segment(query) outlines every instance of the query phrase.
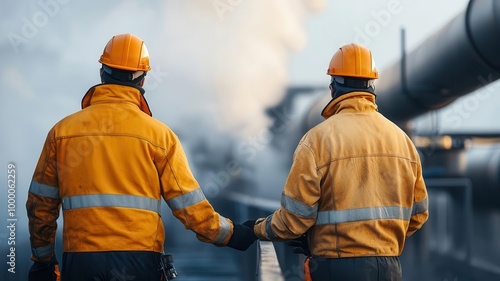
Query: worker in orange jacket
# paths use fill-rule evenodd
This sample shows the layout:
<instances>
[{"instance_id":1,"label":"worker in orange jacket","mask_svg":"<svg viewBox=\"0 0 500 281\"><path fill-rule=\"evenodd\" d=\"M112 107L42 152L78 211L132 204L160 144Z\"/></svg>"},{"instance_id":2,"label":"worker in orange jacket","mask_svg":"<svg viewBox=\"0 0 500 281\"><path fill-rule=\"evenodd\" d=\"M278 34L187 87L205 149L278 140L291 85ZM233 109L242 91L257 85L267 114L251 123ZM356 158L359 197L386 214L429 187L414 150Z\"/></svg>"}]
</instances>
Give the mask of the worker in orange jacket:
<instances>
[{"instance_id":1,"label":"worker in orange jacket","mask_svg":"<svg viewBox=\"0 0 500 281\"><path fill-rule=\"evenodd\" d=\"M402 252L405 240L422 226L428 217L428 199L418 152L409 137L397 126L377 111L374 81L378 77L371 51L359 44L349 44L340 48L332 57L327 73L331 78L330 88L332 99L321 112L326 120L308 131L300 141L293 156L293 163L283 190L280 208L268 217L256 220L254 227L255 234L262 240L280 241L287 240L302 242L303 252L307 253L311 280L364 280L402 280L401 263L398 257Z\"/></svg>"},{"instance_id":2,"label":"worker in orange jacket","mask_svg":"<svg viewBox=\"0 0 500 281\"><path fill-rule=\"evenodd\" d=\"M256 239L251 229L243 225L237 224L217 213L205 197L190 169L180 141L171 129L151 116L151 112L145 99L143 86L146 74L150 69L148 52L143 40L131 34L122 34L113 37L107 44L99 61L102 65L100 72L102 83L91 88L83 97L81 110L61 120L49 131L30 186L26 205L28 216L33 265L29 274L29 280L54 280L57 262L54 252L56 223L61 205L63 212L63 258L61 276L62 280L111 280L114 270L120 274L133 277L137 280L160 280L159 261L165 238L164 227L160 213L162 197L178 219L189 229L195 232L199 240L219 246L226 246L245 251Z\"/></svg>"}]
</instances>

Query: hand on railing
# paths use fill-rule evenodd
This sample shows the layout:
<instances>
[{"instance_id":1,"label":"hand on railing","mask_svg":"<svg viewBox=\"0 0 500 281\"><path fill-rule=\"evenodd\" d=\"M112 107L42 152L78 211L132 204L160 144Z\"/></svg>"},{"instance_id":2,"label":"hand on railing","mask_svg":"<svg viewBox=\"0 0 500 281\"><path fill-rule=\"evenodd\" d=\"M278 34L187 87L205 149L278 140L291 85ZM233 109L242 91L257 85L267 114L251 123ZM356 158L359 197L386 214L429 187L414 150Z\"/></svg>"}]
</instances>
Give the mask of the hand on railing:
<instances>
[{"instance_id":1,"label":"hand on railing","mask_svg":"<svg viewBox=\"0 0 500 281\"><path fill-rule=\"evenodd\" d=\"M305 234L304 234L300 236L300 237L286 242L287 245L290 246L294 247L293 252L294 253L298 254L302 254L309 257L311 254L309 247L307 238Z\"/></svg>"}]
</instances>

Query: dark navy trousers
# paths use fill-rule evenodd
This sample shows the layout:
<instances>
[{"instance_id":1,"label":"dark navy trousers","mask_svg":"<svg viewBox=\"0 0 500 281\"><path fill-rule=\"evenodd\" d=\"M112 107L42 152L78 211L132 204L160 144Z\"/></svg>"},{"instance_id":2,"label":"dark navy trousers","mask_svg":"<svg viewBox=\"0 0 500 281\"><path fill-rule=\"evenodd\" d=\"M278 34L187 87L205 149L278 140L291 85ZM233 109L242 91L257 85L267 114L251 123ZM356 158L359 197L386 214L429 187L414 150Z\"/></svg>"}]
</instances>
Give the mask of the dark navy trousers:
<instances>
[{"instance_id":1,"label":"dark navy trousers","mask_svg":"<svg viewBox=\"0 0 500 281\"><path fill-rule=\"evenodd\" d=\"M78 253L65 252L63 256L61 274L61 281L124 281L132 280L137 281L141 280L148 281L159 281L161 275L159 269L159 264L160 254L153 252L129 251L121 252L76 252Z\"/></svg>"},{"instance_id":2,"label":"dark navy trousers","mask_svg":"<svg viewBox=\"0 0 500 281\"><path fill-rule=\"evenodd\" d=\"M402 281L402 272L399 257L366 257L344 258L330 259L313 257L310 261L310 266L311 276L313 281L398 281Z\"/></svg>"}]
</instances>

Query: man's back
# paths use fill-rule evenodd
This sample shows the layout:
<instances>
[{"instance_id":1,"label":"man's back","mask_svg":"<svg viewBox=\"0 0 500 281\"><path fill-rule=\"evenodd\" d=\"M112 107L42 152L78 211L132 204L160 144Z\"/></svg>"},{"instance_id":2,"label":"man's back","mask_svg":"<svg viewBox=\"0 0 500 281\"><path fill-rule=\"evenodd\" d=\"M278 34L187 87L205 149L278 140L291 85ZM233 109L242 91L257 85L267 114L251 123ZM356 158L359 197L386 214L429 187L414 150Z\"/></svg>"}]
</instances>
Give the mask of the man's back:
<instances>
[{"instance_id":1,"label":"man's back","mask_svg":"<svg viewBox=\"0 0 500 281\"><path fill-rule=\"evenodd\" d=\"M329 257L382 256L397 256L401 253L409 225L415 198L414 188L423 186L417 152L407 135L395 125L377 112L372 94L352 93L338 99L337 113L307 133L302 145L311 147L321 179L320 196L317 221L310 232L314 235L331 237L329 243L316 243L310 247L313 255Z\"/></svg>"},{"instance_id":2,"label":"man's back","mask_svg":"<svg viewBox=\"0 0 500 281\"><path fill-rule=\"evenodd\" d=\"M281 206L272 215L256 220L254 230L258 238L275 241L294 239L303 244L303 251L313 257L306 259L312 280L402 280L402 274L398 256L402 251L405 239L422 226L427 219L427 194L418 154L410 139L396 126L377 112L374 81L379 77L371 51L362 45L352 43L340 47L331 58L327 72L330 77L330 102L322 109L321 116L327 120L311 129L300 141L295 151L292 165L282 193ZM303 237L304 233L307 240L305 246Z\"/></svg>"},{"instance_id":3,"label":"man's back","mask_svg":"<svg viewBox=\"0 0 500 281\"><path fill-rule=\"evenodd\" d=\"M167 126L142 111L137 104L140 93L131 87L115 85L103 85L97 87L92 96L91 104L82 110L63 119L54 128L54 136L59 154L57 158L58 164L63 166L57 171L62 175L59 179L61 196L70 196L79 191L73 187L78 184L87 193L99 193L105 190L111 193L124 193L131 194L138 193L159 199L160 192L158 175L154 163L165 157L167 150L177 142L177 137ZM80 169L84 170L80 173L75 173Z\"/></svg>"},{"instance_id":4,"label":"man's back","mask_svg":"<svg viewBox=\"0 0 500 281\"><path fill-rule=\"evenodd\" d=\"M164 125L151 117L140 109L138 105L141 93L133 87L114 85L102 85L93 89L90 105L82 110L65 118L55 125L49 134L49 139L53 144L57 169L57 183L53 184L58 187L64 213L64 251L69 252L78 251L146 250L160 252L163 248L164 228L159 214L161 198L160 179L157 164L165 161L168 149L177 142L176 136ZM192 186L198 186L194 180Z\"/></svg>"}]
</instances>

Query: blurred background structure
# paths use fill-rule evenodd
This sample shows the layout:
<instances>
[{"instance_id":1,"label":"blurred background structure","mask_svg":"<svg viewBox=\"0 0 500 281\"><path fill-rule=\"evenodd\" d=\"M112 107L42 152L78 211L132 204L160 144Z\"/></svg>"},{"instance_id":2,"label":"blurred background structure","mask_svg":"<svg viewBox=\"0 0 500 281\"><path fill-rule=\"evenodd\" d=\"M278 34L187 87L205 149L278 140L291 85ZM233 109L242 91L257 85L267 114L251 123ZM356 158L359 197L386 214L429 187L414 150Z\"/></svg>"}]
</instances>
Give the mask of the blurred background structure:
<instances>
[{"instance_id":1,"label":"blurred background structure","mask_svg":"<svg viewBox=\"0 0 500 281\"><path fill-rule=\"evenodd\" d=\"M437 1L385 0L363 1L313 0L248 0L86 1L59 0L19 1L7 0L0 3L0 86L0 107L1 120L0 159L5 171L1 172L0 227L1 280L26 280L26 272L31 264L25 207L28 187L47 132L58 120L80 109L80 101L87 89L99 82L98 59L107 41L115 34L130 32L144 39L150 52L152 69L146 78L146 96L154 117L168 125L178 134L188 155L194 173L208 198L220 213L238 222L268 214L278 207L281 192L298 139L310 128L321 121L319 113L329 98L327 68L329 60L338 47L351 42L363 44L372 50L381 76L376 85L380 111L407 131L420 149L430 200L430 219L421 231L409 239L402 257L404 280L500 280L500 125L498 121L500 62L500 0L447 0ZM167 229L167 251L173 252L180 280L255 280L257 245L242 253L201 243L177 221L164 205L163 215ZM301 257L293 254L283 243L274 243L284 280L297 280L301 275ZM15 210L16 230L9 230L8 163L16 165ZM11 246L15 246L15 273L9 272L11 257Z\"/></svg>"}]
</instances>

